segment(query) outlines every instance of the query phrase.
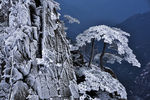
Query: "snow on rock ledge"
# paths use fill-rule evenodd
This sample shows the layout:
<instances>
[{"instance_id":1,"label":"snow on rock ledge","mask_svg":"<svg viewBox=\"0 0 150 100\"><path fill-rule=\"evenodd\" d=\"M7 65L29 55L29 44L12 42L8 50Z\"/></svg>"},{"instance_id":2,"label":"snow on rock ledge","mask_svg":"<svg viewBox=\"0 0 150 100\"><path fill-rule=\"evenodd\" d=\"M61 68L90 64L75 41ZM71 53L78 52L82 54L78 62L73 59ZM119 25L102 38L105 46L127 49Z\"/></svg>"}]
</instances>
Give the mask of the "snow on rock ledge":
<instances>
[{"instance_id":1,"label":"snow on rock ledge","mask_svg":"<svg viewBox=\"0 0 150 100\"><path fill-rule=\"evenodd\" d=\"M86 67L80 68L79 68L77 73L79 77L83 76L84 74L85 78L85 81L83 81L80 83L78 85L80 92L83 95L79 98L82 100L84 100L86 98L93 100L93 99L96 100L111 100L109 99L114 100L127 100L127 94L124 86L116 79L112 77L109 73L101 71L100 69L94 66L93 65L92 69ZM94 96L96 97L93 97Z\"/></svg>"}]
</instances>

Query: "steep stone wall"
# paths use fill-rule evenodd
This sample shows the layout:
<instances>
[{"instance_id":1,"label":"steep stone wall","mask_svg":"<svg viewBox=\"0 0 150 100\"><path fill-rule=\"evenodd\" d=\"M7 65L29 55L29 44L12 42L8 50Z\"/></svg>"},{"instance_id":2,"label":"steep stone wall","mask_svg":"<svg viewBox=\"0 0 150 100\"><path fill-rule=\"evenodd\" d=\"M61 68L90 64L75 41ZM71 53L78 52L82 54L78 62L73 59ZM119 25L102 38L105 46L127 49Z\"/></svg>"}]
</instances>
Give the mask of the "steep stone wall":
<instances>
[{"instance_id":1,"label":"steep stone wall","mask_svg":"<svg viewBox=\"0 0 150 100\"><path fill-rule=\"evenodd\" d=\"M7 20L3 20L3 23L9 23L4 25L1 25L0 30L0 56L1 54L0 63L0 100L27 100L25 99L34 100L51 100L49 99L57 100L61 100L74 98L78 98L78 92L76 91L71 92L70 89L76 85L74 71L72 68L72 62L70 58L70 54L69 49L68 42L66 39L66 34L64 31L62 22L59 19L60 14L56 12L59 8L59 4L52 0L7 0L2 2L1 7L5 6L9 4L8 8L5 9ZM1 13L5 13L2 10ZM0 8L3 9L5 8Z\"/></svg>"}]
</instances>

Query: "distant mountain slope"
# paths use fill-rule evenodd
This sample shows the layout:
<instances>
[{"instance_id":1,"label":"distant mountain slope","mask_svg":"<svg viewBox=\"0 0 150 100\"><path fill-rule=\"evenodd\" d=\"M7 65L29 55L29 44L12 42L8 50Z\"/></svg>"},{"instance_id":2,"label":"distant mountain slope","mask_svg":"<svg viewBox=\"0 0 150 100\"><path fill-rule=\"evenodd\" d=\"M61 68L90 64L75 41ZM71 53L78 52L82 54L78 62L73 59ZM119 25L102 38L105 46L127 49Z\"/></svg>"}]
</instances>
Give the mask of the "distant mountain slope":
<instances>
[{"instance_id":1,"label":"distant mountain slope","mask_svg":"<svg viewBox=\"0 0 150 100\"><path fill-rule=\"evenodd\" d=\"M140 90L136 91L136 95L142 96L141 97L145 100L149 100L150 98L150 63L147 64L147 65L143 70L139 76L137 77L135 81L136 85L135 89L138 88L140 88Z\"/></svg>"}]
</instances>

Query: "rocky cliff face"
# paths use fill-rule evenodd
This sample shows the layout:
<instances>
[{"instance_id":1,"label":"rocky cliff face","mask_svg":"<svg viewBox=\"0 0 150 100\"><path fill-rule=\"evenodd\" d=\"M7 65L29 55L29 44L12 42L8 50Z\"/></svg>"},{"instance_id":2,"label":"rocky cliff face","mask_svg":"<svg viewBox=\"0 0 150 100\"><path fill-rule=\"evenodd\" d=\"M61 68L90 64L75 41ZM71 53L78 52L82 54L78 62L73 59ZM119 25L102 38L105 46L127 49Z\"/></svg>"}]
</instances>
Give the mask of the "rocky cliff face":
<instances>
[{"instance_id":1,"label":"rocky cliff face","mask_svg":"<svg viewBox=\"0 0 150 100\"><path fill-rule=\"evenodd\" d=\"M0 5L1 9L0 18L1 16L0 39L0 96L0 100L27 100L25 99L34 100L61 100L73 98L78 98L78 95L71 91L72 87L74 87L75 83L74 70L73 72L68 43L66 39L66 35L63 29L63 25L59 19L60 14L55 11L59 9L59 4L52 0L2 0Z\"/></svg>"}]
</instances>

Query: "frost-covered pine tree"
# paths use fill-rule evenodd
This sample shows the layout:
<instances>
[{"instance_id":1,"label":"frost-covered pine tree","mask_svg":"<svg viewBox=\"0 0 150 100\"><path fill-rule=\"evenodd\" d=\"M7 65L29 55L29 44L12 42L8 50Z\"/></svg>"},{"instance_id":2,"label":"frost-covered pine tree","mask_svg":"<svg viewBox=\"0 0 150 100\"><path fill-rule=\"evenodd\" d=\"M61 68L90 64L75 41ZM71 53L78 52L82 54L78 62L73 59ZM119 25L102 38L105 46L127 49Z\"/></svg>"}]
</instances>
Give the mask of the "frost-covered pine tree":
<instances>
[{"instance_id":1,"label":"frost-covered pine tree","mask_svg":"<svg viewBox=\"0 0 150 100\"><path fill-rule=\"evenodd\" d=\"M73 66L71 61L69 47L68 42L66 39L66 34L63 28L63 23L59 19L60 14L56 11L60 9L58 3L53 0L1 0L0 5L0 13L1 17L0 24L0 100L55 100L74 99L79 98L76 83L76 78L74 74Z\"/></svg>"},{"instance_id":2,"label":"frost-covered pine tree","mask_svg":"<svg viewBox=\"0 0 150 100\"><path fill-rule=\"evenodd\" d=\"M139 67L141 66L137 59L136 60L136 56L132 53L134 52L129 48L128 43L128 38L126 37L130 36L130 34L123 31L119 29L113 27L109 27L105 25L98 25L100 26L95 26L91 27L83 32L83 33L78 35L76 39L77 43L78 48L79 47L83 47L82 46L87 44L85 43L91 43L92 40L92 45L94 45L94 42L95 40L100 41L102 40L104 45L103 44L102 52L100 54L100 65L101 69L105 68L103 66L103 60L104 56L109 58L110 61L110 59L112 60L113 58L113 61L119 59L119 60L121 59L122 60L118 62L121 62L123 60L128 61L126 62L133 64L131 65ZM115 47L115 49L113 50L115 50L117 54L116 56L109 53L108 52L106 56L105 54L105 50L106 52L107 47ZM95 46L92 46L91 61L90 59L89 67L93 58L93 47Z\"/></svg>"}]
</instances>

